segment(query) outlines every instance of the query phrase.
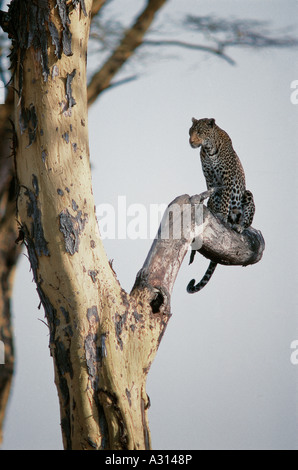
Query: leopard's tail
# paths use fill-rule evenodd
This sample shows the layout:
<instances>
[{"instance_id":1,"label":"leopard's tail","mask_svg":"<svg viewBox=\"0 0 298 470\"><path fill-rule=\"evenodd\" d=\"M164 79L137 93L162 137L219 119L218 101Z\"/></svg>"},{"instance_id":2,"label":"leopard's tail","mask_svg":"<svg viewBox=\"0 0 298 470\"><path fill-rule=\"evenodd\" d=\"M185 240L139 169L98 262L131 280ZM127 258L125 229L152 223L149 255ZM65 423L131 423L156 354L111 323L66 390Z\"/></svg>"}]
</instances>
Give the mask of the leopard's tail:
<instances>
[{"instance_id":1,"label":"leopard's tail","mask_svg":"<svg viewBox=\"0 0 298 470\"><path fill-rule=\"evenodd\" d=\"M211 261L207 270L204 276L199 283L195 285L195 281L194 279L190 281L187 287L187 292L191 294L194 293L198 292L203 288L204 288L211 278L216 268L217 264L216 262Z\"/></svg>"}]
</instances>

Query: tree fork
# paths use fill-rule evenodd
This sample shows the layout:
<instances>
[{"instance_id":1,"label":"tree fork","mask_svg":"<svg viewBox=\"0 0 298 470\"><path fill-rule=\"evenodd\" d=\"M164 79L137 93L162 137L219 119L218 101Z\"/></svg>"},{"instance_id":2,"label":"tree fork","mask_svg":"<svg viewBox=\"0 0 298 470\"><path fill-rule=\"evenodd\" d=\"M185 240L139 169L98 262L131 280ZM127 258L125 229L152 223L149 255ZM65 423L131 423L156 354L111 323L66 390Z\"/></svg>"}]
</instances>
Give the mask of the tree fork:
<instances>
[{"instance_id":1,"label":"tree fork","mask_svg":"<svg viewBox=\"0 0 298 470\"><path fill-rule=\"evenodd\" d=\"M19 188L17 205L19 218L37 288L50 329L50 350L54 360L55 378L60 404L62 434L65 449L145 449L151 446L147 415L148 400L145 390L146 377L162 336L169 316L153 314L150 304L153 296L149 288L132 297L122 290L109 264L99 235L91 186L88 139L86 79L86 54L92 1L71 2L76 7L69 10L65 2L59 2L58 9L55 2L20 2L15 0L11 5L10 13L14 26L12 30L12 63L15 70L15 87L18 91L15 107L15 120L19 145L16 156L16 169Z\"/></svg>"}]
</instances>

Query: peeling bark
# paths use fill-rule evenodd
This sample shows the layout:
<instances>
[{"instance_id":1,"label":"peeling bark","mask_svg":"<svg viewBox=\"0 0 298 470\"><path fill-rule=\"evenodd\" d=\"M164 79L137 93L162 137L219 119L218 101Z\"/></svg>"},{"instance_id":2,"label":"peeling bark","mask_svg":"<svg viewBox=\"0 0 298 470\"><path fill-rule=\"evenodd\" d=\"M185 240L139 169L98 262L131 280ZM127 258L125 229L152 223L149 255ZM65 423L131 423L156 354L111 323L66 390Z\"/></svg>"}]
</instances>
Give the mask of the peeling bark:
<instances>
[{"instance_id":1,"label":"peeling bark","mask_svg":"<svg viewBox=\"0 0 298 470\"><path fill-rule=\"evenodd\" d=\"M65 250L72 255L79 251L80 236L84 229L85 225L87 221L87 214L84 214L84 218L82 218L82 212L78 210L77 216L75 217L71 215L67 208L59 214L60 224L60 231L63 233L65 246Z\"/></svg>"}]
</instances>

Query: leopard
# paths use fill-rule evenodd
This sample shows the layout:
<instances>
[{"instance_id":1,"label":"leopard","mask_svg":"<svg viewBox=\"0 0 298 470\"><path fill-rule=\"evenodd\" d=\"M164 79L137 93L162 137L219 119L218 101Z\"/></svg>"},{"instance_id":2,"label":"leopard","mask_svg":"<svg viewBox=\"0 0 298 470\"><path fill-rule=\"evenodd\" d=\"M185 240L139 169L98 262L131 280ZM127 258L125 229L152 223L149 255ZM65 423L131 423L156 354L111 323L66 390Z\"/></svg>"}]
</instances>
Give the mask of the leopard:
<instances>
[{"instance_id":1,"label":"leopard","mask_svg":"<svg viewBox=\"0 0 298 470\"><path fill-rule=\"evenodd\" d=\"M190 146L194 149L201 148L200 155L203 173L206 181L207 189L212 191L207 203L207 206L211 213L240 234L245 230L251 226L255 212L255 205L252 192L246 189L245 173L243 167L237 154L233 147L232 141L228 133L218 126L214 118L206 118L200 119L192 118L192 125L189 131L189 140ZM187 287L187 293L195 293L200 291L210 280L218 264L214 261L210 261L208 268L204 276L198 284L194 279L190 281ZM193 262L196 251L192 249L189 264Z\"/></svg>"}]
</instances>

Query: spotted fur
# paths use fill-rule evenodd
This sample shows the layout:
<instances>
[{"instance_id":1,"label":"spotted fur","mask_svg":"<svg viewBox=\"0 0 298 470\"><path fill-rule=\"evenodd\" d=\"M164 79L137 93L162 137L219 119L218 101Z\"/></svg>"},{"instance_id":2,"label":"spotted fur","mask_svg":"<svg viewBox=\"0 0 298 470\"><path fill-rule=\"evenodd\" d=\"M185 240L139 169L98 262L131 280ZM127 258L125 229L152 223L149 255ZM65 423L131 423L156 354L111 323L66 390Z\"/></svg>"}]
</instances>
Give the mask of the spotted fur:
<instances>
[{"instance_id":1,"label":"spotted fur","mask_svg":"<svg viewBox=\"0 0 298 470\"><path fill-rule=\"evenodd\" d=\"M195 149L201 147L200 153L203 172L205 177L208 190L215 188L216 190L210 197L208 201L207 206L213 214L228 224L235 230L240 233L251 225L255 211L255 207L252 193L246 189L244 170L238 157L234 149L229 135L216 124L214 119L202 119L198 120L193 117L192 122L193 124L189 132L190 138L189 140L191 147ZM188 293L195 293L202 289L209 281L216 267L216 263L211 262L205 275L201 281L195 286L195 280L190 281L187 287ZM190 264L193 260L195 252L191 253Z\"/></svg>"}]
</instances>

